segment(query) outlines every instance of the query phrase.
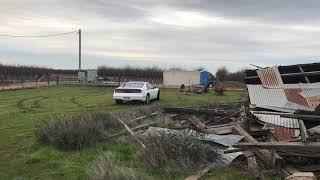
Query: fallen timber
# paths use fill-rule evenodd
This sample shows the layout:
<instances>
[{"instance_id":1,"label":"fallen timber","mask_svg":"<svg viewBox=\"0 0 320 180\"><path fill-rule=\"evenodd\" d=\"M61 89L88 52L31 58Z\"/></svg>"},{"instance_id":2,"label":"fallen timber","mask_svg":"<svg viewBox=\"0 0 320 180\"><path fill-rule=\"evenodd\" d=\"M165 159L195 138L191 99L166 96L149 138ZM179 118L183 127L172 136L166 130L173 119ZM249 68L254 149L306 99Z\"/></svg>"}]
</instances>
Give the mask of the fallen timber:
<instances>
[{"instance_id":1,"label":"fallen timber","mask_svg":"<svg viewBox=\"0 0 320 180\"><path fill-rule=\"evenodd\" d=\"M309 142L305 143L301 142L242 142L237 144L233 146L235 147L242 148L254 148L273 149L289 149L295 150L299 149L304 150L316 150L320 152L320 142Z\"/></svg>"},{"instance_id":2,"label":"fallen timber","mask_svg":"<svg viewBox=\"0 0 320 180\"><path fill-rule=\"evenodd\" d=\"M235 111L225 110L210 109L198 108L200 109L195 108L191 108L175 107L166 107L163 109L165 113L185 114L190 114L194 115L195 114L199 115L204 115L221 116L227 116L232 114L236 112ZM233 117L239 117L238 113L233 115L235 116Z\"/></svg>"}]
</instances>

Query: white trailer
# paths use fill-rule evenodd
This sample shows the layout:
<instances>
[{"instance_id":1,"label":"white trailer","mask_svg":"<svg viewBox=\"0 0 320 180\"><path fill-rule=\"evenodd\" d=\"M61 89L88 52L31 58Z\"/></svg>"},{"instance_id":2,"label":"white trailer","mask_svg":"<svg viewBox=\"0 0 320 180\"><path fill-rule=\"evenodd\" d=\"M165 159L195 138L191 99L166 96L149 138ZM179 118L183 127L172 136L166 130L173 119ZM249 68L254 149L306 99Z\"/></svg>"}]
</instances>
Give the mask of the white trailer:
<instances>
[{"instance_id":1,"label":"white trailer","mask_svg":"<svg viewBox=\"0 0 320 180\"><path fill-rule=\"evenodd\" d=\"M171 86L178 87L182 84L186 85L184 86L199 85L200 83L200 72L198 71L185 71L173 70L163 71L163 80L164 86Z\"/></svg>"}]
</instances>

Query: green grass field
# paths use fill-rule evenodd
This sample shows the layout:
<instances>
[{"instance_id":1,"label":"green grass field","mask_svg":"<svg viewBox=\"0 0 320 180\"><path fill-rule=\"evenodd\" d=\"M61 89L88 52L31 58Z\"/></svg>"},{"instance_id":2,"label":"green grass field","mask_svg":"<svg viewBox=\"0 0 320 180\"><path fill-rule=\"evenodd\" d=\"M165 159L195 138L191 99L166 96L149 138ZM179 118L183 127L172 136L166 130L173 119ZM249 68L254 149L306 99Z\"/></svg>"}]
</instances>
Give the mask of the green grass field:
<instances>
[{"instance_id":1,"label":"green grass field","mask_svg":"<svg viewBox=\"0 0 320 180\"><path fill-rule=\"evenodd\" d=\"M137 106L132 104L124 105L117 105L113 102L112 97L113 89L105 87L65 86L58 86L48 88L7 91L0 92L0 179L10 179L22 177L29 179L87 179L85 170L89 163L101 152L109 151L112 152L122 165L133 167L136 172L152 179L168 179L168 177L159 170L149 171L139 167L139 162L136 161L136 151L138 147L134 143L113 141L105 142L100 142L90 147L78 152L70 151L69 152L58 150L52 146L46 144L42 144L36 141L34 135L34 130L41 121L48 115L65 113L76 114L80 114L86 111L97 110L124 111ZM152 102L151 104L165 104L190 105L198 101L218 102L238 99L246 93L227 91L224 96L216 96L212 94L192 95L184 95L179 93L173 89L161 89L161 101ZM243 176L236 176L240 179L245 179L249 177L245 175Z\"/></svg>"}]
</instances>

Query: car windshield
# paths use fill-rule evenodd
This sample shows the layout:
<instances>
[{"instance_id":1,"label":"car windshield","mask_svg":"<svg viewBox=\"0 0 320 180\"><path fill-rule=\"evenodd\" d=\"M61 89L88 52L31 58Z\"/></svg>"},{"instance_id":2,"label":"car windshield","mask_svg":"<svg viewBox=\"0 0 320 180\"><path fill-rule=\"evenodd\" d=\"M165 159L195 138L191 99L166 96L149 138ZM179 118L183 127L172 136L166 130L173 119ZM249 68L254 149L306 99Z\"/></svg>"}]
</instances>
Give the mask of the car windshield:
<instances>
[{"instance_id":1,"label":"car windshield","mask_svg":"<svg viewBox=\"0 0 320 180\"><path fill-rule=\"evenodd\" d=\"M121 86L121 87L130 88L142 88L144 85L144 83L134 82L130 83L126 83Z\"/></svg>"}]
</instances>

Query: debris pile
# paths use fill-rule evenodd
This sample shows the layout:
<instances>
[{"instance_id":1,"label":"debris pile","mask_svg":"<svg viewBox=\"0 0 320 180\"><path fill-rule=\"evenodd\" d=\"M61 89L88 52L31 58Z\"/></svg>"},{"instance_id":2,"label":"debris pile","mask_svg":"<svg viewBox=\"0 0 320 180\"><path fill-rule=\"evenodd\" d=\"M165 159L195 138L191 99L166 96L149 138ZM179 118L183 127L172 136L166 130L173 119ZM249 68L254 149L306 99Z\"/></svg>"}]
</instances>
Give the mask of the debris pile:
<instances>
[{"instance_id":1,"label":"debris pile","mask_svg":"<svg viewBox=\"0 0 320 180\"><path fill-rule=\"evenodd\" d=\"M247 142L241 142L234 146L234 147L251 152L271 166L278 173L283 175L289 179L302 172L307 172L308 178L311 173L317 174L320 169L319 163L319 159L320 146L318 129L320 124L320 118L319 114L320 106L320 63L307 64L284 66L278 66L267 68L261 68L254 70L247 70L247 76L245 79L249 94L250 104L246 111L247 117L250 121L247 132L241 133L247 133ZM251 137L255 135L257 130L262 131L264 130L269 133L268 138L261 140Z\"/></svg>"},{"instance_id":2,"label":"debris pile","mask_svg":"<svg viewBox=\"0 0 320 180\"><path fill-rule=\"evenodd\" d=\"M208 86L204 85L199 85L185 86L183 83L180 87L179 91L181 92L188 93L197 93L195 94L207 93L208 91Z\"/></svg>"},{"instance_id":3,"label":"debris pile","mask_svg":"<svg viewBox=\"0 0 320 180\"><path fill-rule=\"evenodd\" d=\"M247 71L246 81L249 94L249 102L238 102L239 105L231 104L221 105L207 104L197 105L190 107L164 107L157 111L141 117L137 117L141 123L143 119L149 119L147 123L131 128L124 124L128 132L146 149L148 147L143 140L143 136L160 136L166 134L177 136L187 136L204 143L214 144L219 155L217 158L230 159L223 165L228 165L235 159L243 156L246 160L247 168L256 178L260 178L263 174L263 170L272 170L274 173L287 179L316 179L316 176L320 170L320 105L320 64L307 64L303 65L283 66L250 70ZM213 163L203 166L198 168L200 170L186 179L198 179L217 165Z\"/></svg>"}]
</instances>

